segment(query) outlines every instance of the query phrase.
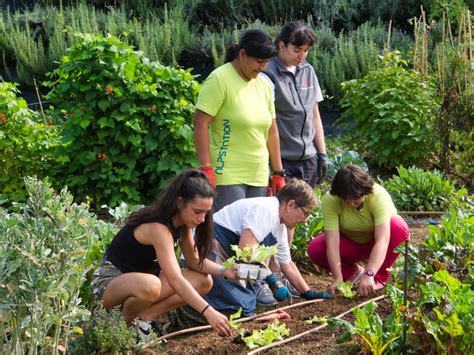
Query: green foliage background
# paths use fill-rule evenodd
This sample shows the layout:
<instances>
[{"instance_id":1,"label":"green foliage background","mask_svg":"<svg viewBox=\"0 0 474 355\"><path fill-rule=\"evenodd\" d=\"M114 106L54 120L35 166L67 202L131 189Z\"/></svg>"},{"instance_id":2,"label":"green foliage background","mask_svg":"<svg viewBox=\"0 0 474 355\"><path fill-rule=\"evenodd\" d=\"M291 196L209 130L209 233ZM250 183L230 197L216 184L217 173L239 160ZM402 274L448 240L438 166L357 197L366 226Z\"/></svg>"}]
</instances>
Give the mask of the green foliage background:
<instances>
[{"instance_id":1,"label":"green foliage background","mask_svg":"<svg viewBox=\"0 0 474 355\"><path fill-rule=\"evenodd\" d=\"M137 203L155 199L168 179L185 167L195 164L191 122L199 86L188 71L166 67L150 61L139 52L114 37L103 37L96 35L81 35L79 43L73 46L61 62L59 68L52 72L46 86L50 88L47 98L55 105L51 113L63 130L65 146L59 153L61 161L65 164L61 178L77 198L84 200L89 196L96 207L105 204L113 207L123 201Z\"/></svg>"}]
</instances>

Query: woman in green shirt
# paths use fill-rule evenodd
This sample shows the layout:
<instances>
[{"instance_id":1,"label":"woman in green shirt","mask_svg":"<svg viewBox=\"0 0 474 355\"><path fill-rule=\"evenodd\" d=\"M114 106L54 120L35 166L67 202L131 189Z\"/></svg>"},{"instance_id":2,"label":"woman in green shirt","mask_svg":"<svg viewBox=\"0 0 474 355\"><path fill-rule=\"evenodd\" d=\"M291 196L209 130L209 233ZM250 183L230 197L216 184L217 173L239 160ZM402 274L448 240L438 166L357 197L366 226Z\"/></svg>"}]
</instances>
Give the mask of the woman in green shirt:
<instances>
[{"instance_id":1,"label":"woman in green shirt","mask_svg":"<svg viewBox=\"0 0 474 355\"><path fill-rule=\"evenodd\" d=\"M355 165L347 165L339 170L332 181L330 193L323 197L323 215L325 232L312 240L308 246L308 254L313 263L331 272L334 279L328 289L331 294L335 294L337 283L341 281L360 281L358 292L362 297L382 288L389 275L387 270L395 261L399 254L393 251L399 244L409 239L409 228L404 220L397 215L396 209L388 192L381 186L373 182L372 178L363 170ZM357 262L367 260L367 265L364 270Z\"/></svg>"},{"instance_id":2,"label":"woman in green shirt","mask_svg":"<svg viewBox=\"0 0 474 355\"><path fill-rule=\"evenodd\" d=\"M205 81L199 94L194 121L194 136L196 149L201 169L217 187L218 197L213 205L216 211L237 200L248 197L266 196L269 177L269 162L275 175L272 179L274 193L285 184L280 152L279 138L275 118L275 109L272 94L272 89L268 81L259 74L266 68L270 58L276 54L276 48L271 38L265 33L259 30L248 30L243 35L238 45L231 46L227 52L226 63L213 71Z\"/></svg>"}]
</instances>

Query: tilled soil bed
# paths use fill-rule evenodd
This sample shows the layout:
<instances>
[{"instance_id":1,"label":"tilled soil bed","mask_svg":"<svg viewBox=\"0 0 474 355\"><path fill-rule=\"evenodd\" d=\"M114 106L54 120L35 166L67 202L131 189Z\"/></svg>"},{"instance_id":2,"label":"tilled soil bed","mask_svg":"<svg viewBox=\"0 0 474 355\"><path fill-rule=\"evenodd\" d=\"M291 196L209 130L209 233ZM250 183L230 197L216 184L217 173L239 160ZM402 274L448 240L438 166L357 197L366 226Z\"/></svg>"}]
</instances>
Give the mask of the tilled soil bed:
<instances>
[{"instance_id":1,"label":"tilled soil bed","mask_svg":"<svg viewBox=\"0 0 474 355\"><path fill-rule=\"evenodd\" d=\"M236 344L233 340L237 333L233 336L225 338L220 337L216 332L210 331L204 331L204 332L171 339L166 343L161 345L161 350L171 354L188 354L207 353L230 354L243 354L251 351L242 344ZM291 319L282 321L290 331L289 337L317 327L320 324L306 324L305 320L312 316L336 316L350 309L358 304L384 293L380 291L370 297L361 297L351 300L347 300L339 298L332 300L326 300L308 305L287 310L286 311L291 317ZM342 329L339 331L322 329L322 330L311 333L303 337L284 345L270 349L264 353L273 353L277 352L286 353L326 354L336 345L335 338L342 333ZM245 329L249 330L265 328L269 323L257 323L255 320L241 324ZM350 320L349 315L346 319Z\"/></svg>"},{"instance_id":2,"label":"tilled soil bed","mask_svg":"<svg viewBox=\"0 0 474 355\"><path fill-rule=\"evenodd\" d=\"M231 337L222 338L213 330L207 330L196 333L192 333L168 339L166 343L161 343L156 349L148 349L145 353L194 354L200 353L225 354L244 354L252 351L243 345L232 341L237 335L236 331ZM290 331L289 337L317 327L321 324L306 324L305 320L313 316L324 317L334 317L360 304L383 294L383 289L367 297L356 297L350 300L339 297L285 310L292 318L287 320L282 320ZM343 329L334 330L327 327L326 328L313 332L286 344L262 352L264 353L303 354L327 354L331 352L349 354L349 351L337 349L336 338L343 333ZM326 289L332 279L327 273L314 270L303 270L302 274L312 289L321 291ZM427 231L425 226L412 226L412 241L419 245ZM378 302L377 313L383 318L390 313L391 307L385 299ZM246 330L261 329L265 328L269 323L259 323L254 320L241 323ZM257 308L257 313L262 313L271 309ZM343 318L350 321L354 319L352 313ZM294 303L305 301L300 299L294 299ZM283 307L288 304L280 303L277 307ZM358 354L360 348L353 353Z\"/></svg>"}]
</instances>

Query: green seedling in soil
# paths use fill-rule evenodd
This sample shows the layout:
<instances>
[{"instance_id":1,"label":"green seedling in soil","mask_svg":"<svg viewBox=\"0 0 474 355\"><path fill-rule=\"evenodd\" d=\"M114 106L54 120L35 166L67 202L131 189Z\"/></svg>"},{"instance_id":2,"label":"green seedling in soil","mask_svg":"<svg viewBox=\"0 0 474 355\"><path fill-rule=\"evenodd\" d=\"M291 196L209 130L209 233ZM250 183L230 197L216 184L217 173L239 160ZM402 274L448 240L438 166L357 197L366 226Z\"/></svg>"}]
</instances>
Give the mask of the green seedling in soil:
<instances>
[{"instance_id":1,"label":"green seedling in soil","mask_svg":"<svg viewBox=\"0 0 474 355\"><path fill-rule=\"evenodd\" d=\"M287 329L285 323L279 324L279 320L277 319L271 324L262 330L254 330L251 332L242 327L241 324L234 320L240 318L242 310L240 307L237 312L233 314L229 317L229 322L232 328L234 328L239 334L235 339L234 337L233 342L238 343L245 343L246 347L251 349L257 347L267 345L271 343L276 340L282 340L284 335L285 336L289 335L289 329Z\"/></svg>"},{"instance_id":2,"label":"green seedling in soil","mask_svg":"<svg viewBox=\"0 0 474 355\"><path fill-rule=\"evenodd\" d=\"M399 338L399 332L394 333L388 332L383 326L382 320L375 311L377 305L375 302L371 302L362 308L356 308L353 312L356 318L354 324L342 319L332 318L328 319L328 324L333 328L337 328L343 325L346 329L346 331L338 340L338 344L350 340L356 333L362 339L364 349L375 355L382 355L390 344Z\"/></svg>"},{"instance_id":3,"label":"green seedling in soil","mask_svg":"<svg viewBox=\"0 0 474 355\"><path fill-rule=\"evenodd\" d=\"M285 323L279 324L279 320L277 318L272 324L268 325L265 329L261 330L254 330L250 336L242 337L242 341L244 341L246 346L250 349L270 344L274 341L278 340L282 340L284 336L289 336L289 329L287 328Z\"/></svg>"},{"instance_id":4,"label":"green seedling in soil","mask_svg":"<svg viewBox=\"0 0 474 355\"><path fill-rule=\"evenodd\" d=\"M230 268L234 267L236 263L240 261L246 263L261 263L272 256L277 252L277 246L271 246L257 245L255 248L245 247L242 249L237 245L232 245L231 248L235 253L235 255L227 259L223 264L226 268Z\"/></svg>"},{"instance_id":5,"label":"green seedling in soil","mask_svg":"<svg viewBox=\"0 0 474 355\"><path fill-rule=\"evenodd\" d=\"M238 311L230 316L229 319L229 323L233 329L234 328L242 337L242 335L245 330L242 328L241 324L236 322L235 319L237 319L241 317L242 310L241 306Z\"/></svg>"},{"instance_id":6,"label":"green seedling in soil","mask_svg":"<svg viewBox=\"0 0 474 355\"><path fill-rule=\"evenodd\" d=\"M320 317L314 316L305 320L305 324L322 323L327 323L328 321L328 317Z\"/></svg>"},{"instance_id":7,"label":"green seedling in soil","mask_svg":"<svg viewBox=\"0 0 474 355\"><path fill-rule=\"evenodd\" d=\"M337 283L337 289L342 296L343 297L348 299L352 299L355 295L356 297L356 292L351 289L352 285L350 281L342 282L342 281Z\"/></svg>"}]
</instances>

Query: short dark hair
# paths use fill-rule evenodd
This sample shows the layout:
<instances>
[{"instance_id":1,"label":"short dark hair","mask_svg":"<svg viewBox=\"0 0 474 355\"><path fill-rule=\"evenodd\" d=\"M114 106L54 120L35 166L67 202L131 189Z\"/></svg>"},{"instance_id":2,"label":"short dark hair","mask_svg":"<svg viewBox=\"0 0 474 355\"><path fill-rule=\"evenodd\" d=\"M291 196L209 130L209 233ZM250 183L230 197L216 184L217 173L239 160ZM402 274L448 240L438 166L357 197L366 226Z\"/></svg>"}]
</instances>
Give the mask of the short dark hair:
<instances>
[{"instance_id":1,"label":"short dark hair","mask_svg":"<svg viewBox=\"0 0 474 355\"><path fill-rule=\"evenodd\" d=\"M290 44L296 46L308 45L311 47L316 41L316 36L314 32L306 27L306 25L301 21L294 21L286 24L282 29L276 41L277 46L280 41L284 41L286 47Z\"/></svg>"},{"instance_id":2,"label":"short dark hair","mask_svg":"<svg viewBox=\"0 0 474 355\"><path fill-rule=\"evenodd\" d=\"M294 200L297 206L303 207L307 207L313 209L319 205L318 199L313 189L309 184L302 180L298 180L294 178L289 180L284 187L277 192L276 196L280 203L284 203L290 200Z\"/></svg>"},{"instance_id":3,"label":"short dark hair","mask_svg":"<svg viewBox=\"0 0 474 355\"><path fill-rule=\"evenodd\" d=\"M374 182L370 175L361 168L359 166L350 164L339 169L334 178L331 184L331 188L330 193L344 200L347 199L357 199L368 194L372 193Z\"/></svg>"},{"instance_id":4,"label":"short dark hair","mask_svg":"<svg viewBox=\"0 0 474 355\"><path fill-rule=\"evenodd\" d=\"M230 62L236 58L240 49L244 49L248 56L260 59L268 59L276 55L277 49L271 37L266 33L260 30L255 29L245 31L241 37L238 45L233 44L227 48L225 63Z\"/></svg>"}]
</instances>

